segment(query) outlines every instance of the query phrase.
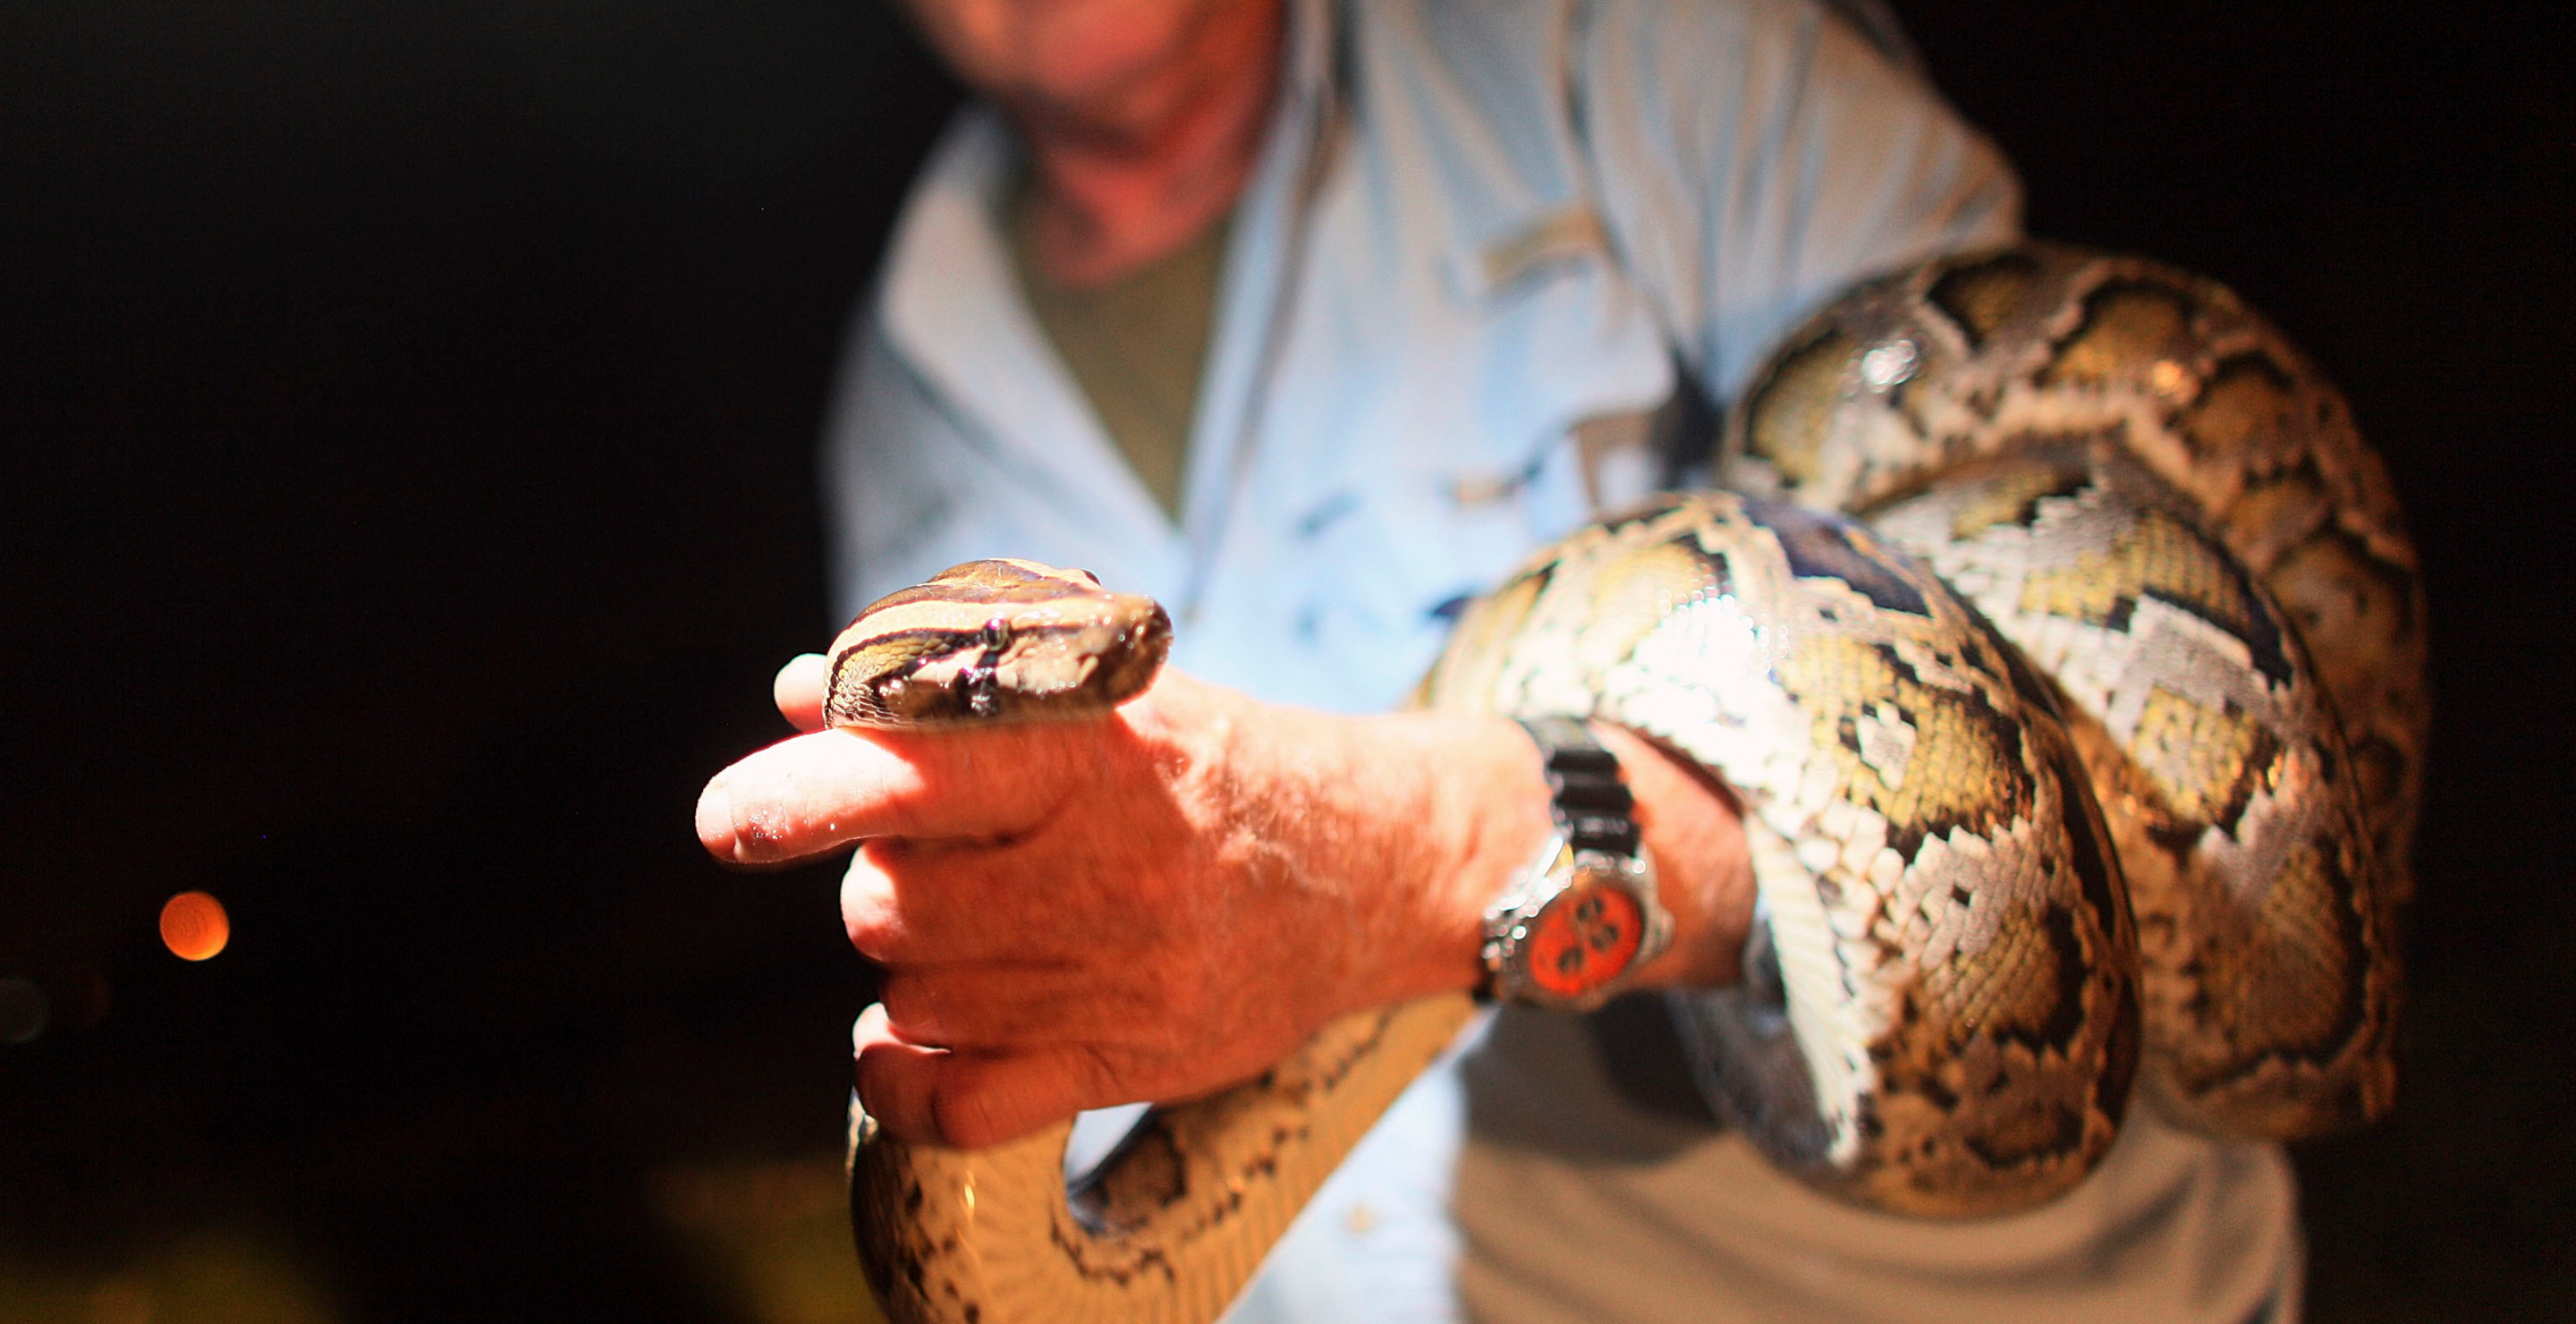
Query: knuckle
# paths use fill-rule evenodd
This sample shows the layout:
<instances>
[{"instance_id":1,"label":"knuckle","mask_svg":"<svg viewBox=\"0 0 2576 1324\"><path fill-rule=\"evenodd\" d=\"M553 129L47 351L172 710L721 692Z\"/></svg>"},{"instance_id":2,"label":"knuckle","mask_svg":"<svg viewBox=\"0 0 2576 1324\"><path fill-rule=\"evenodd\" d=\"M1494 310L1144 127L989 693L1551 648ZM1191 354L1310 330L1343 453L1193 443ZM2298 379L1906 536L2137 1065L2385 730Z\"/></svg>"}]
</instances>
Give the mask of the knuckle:
<instances>
[{"instance_id":1,"label":"knuckle","mask_svg":"<svg viewBox=\"0 0 2576 1324\"><path fill-rule=\"evenodd\" d=\"M911 935L905 923L901 899L890 875L864 852L854 858L842 881L840 907L848 940L863 954L878 962L892 962L910 956Z\"/></svg>"},{"instance_id":2,"label":"knuckle","mask_svg":"<svg viewBox=\"0 0 2576 1324\"><path fill-rule=\"evenodd\" d=\"M862 954L879 963L892 963L900 958L903 935L900 926L889 912L879 909L853 909L844 905L845 932L851 945Z\"/></svg>"},{"instance_id":3,"label":"knuckle","mask_svg":"<svg viewBox=\"0 0 2576 1324\"><path fill-rule=\"evenodd\" d=\"M907 968L890 970L879 995L891 1029L905 1040L954 1048L998 1048L1036 1036L1048 1022L1043 1008L1008 988L1008 974L972 968Z\"/></svg>"},{"instance_id":4,"label":"knuckle","mask_svg":"<svg viewBox=\"0 0 2576 1324\"><path fill-rule=\"evenodd\" d=\"M879 992L878 1000L885 1010L888 1029L897 1036L912 1042L934 1041L943 1037L943 1028L936 1013L937 999L921 976L908 971L895 971L888 974Z\"/></svg>"},{"instance_id":5,"label":"knuckle","mask_svg":"<svg viewBox=\"0 0 2576 1324\"><path fill-rule=\"evenodd\" d=\"M890 909L894 898L894 890L891 877L863 850L854 857L844 874L840 891L840 901L845 918L873 910Z\"/></svg>"}]
</instances>

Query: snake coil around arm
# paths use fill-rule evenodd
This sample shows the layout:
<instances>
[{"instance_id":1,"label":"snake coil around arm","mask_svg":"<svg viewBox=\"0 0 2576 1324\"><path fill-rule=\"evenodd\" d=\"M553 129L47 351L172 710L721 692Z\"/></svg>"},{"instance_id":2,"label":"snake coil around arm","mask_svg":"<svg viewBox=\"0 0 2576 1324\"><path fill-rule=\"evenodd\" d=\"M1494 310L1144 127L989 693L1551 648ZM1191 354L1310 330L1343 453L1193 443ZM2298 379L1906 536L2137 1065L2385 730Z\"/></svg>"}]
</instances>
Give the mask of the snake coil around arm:
<instances>
[{"instance_id":1,"label":"snake coil around arm","mask_svg":"<svg viewBox=\"0 0 2576 1324\"><path fill-rule=\"evenodd\" d=\"M2386 479L2337 394L2278 334L2218 286L2148 262L2035 244L1935 261L1863 286L1790 337L1730 419L1717 493L1667 496L1564 539L1471 609L1422 692L1437 707L1619 722L1702 764L1743 799L1764 928L1745 987L1677 1000L1706 1090L1774 1161L1824 1188L1881 1208L1964 1217L2028 1207L2080 1182L2134 1105L2225 1135L2298 1136L2370 1120L2389 1106L2397 978L2392 928L2404 881L2425 732L2421 591ZM859 1242L877 1293L897 1321L1210 1320L1224 1308L1323 1177L1467 1017L1454 996L1344 1019L1254 1083L1151 1116L1081 1192L1062 1184L1063 1128L975 1153L896 1143L854 1112L852 1198ZM1169 640L1159 608L1027 563L977 563L871 608L834 648L834 721L1012 720L1018 711L1099 711L1144 687Z\"/></svg>"}]
</instances>

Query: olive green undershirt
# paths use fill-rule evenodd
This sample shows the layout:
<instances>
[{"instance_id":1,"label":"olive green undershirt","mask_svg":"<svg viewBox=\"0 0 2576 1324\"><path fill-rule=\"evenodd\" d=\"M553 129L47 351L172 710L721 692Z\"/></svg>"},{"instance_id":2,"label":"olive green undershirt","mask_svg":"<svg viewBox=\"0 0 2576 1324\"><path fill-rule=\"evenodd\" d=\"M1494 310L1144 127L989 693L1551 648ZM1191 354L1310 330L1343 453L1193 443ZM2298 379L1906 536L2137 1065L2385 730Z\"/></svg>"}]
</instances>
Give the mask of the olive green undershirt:
<instances>
[{"instance_id":1,"label":"olive green undershirt","mask_svg":"<svg viewBox=\"0 0 2576 1324\"><path fill-rule=\"evenodd\" d=\"M1021 289L1041 328L1091 404L1100 422L1167 515L1178 521L1189 435L1213 319L1215 297L1231 218L1221 218L1178 250L1105 285L1074 290L1048 280L1036 263L1034 191L1016 188L1009 209L1009 243Z\"/></svg>"}]
</instances>

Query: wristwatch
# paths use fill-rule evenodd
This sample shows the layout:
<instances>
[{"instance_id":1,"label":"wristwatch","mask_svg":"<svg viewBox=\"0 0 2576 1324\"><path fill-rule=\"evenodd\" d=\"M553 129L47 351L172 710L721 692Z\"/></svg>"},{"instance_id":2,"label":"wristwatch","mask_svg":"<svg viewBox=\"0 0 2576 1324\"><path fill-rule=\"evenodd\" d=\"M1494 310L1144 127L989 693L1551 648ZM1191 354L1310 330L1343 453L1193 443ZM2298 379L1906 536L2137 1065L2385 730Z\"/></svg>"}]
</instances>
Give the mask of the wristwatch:
<instances>
[{"instance_id":1,"label":"wristwatch","mask_svg":"<svg viewBox=\"0 0 2576 1324\"><path fill-rule=\"evenodd\" d=\"M1579 721L1551 716L1520 721L1543 753L1555 828L1542 851L1485 912L1483 955L1492 997L1564 1010L1589 1010L1621 990L1635 970L1661 953L1672 940L1672 917L1659 901L1653 868L1643 852L1631 794L1621 779L1618 761Z\"/></svg>"}]
</instances>

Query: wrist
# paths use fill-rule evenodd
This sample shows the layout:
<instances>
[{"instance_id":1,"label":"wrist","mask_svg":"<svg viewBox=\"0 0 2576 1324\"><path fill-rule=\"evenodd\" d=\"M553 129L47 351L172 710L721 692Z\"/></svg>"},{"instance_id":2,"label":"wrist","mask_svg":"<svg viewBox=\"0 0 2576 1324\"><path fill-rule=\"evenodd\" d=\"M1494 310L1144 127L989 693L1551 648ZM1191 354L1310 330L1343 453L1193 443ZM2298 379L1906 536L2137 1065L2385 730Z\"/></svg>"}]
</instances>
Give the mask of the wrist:
<instances>
[{"instance_id":1,"label":"wrist","mask_svg":"<svg viewBox=\"0 0 2576 1324\"><path fill-rule=\"evenodd\" d=\"M1660 899L1673 918L1674 941L1663 954L1639 968L1631 987L1719 987L1740 981L1742 949L1753 918L1754 884L1738 804L1732 792L1701 768L1625 728L1595 722L1592 734L1618 758L1633 796L1644 848L1656 869Z\"/></svg>"},{"instance_id":2,"label":"wrist","mask_svg":"<svg viewBox=\"0 0 2576 1324\"><path fill-rule=\"evenodd\" d=\"M1405 827L1416 843L1416 855L1392 881L1403 892L1401 903L1410 913L1400 948L1388 965L1388 995L1403 997L1477 990L1488 979L1483 957L1486 910L1522 874L1555 829L1540 753L1517 723L1493 715L1407 714L1372 720L1372 750L1401 749L1420 786L1420 810Z\"/></svg>"},{"instance_id":3,"label":"wrist","mask_svg":"<svg viewBox=\"0 0 2576 1324\"><path fill-rule=\"evenodd\" d=\"M1412 821L1421 855L1411 867L1390 873L1413 912L1400 954L1385 967L1390 978L1377 1001L1485 986L1486 912L1528 874L1541 847L1557 833L1544 757L1520 724L1502 717L1447 714L1411 714L1373 720L1384 728L1363 734L1372 758L1399 747L1426 787ZM1672 919L1672 943L1624 981L1630 989L1725 986L1741 979L1741 954L1753 917L1754 884L1737 801L1728 789L1696 764L1623 727L1598 722L1587 724L1594 738L1618 760L1640 832L1639 855L1653 866L1658 898Z\"/></svg>"},{"instance_id":4,"label":"wrist","mask_svg":"<svg viewBox=\"0 0 2576 1324\"><path fill-rule=\"evenodd\" d=\"M1481 985L1482 911L1537 850L1552 828L1538 751L1514 723L1496 717L1423 713L1354 717L1279 707L1169 673L1127 717L1174 750L1183 801L1198 805L1217 845L1216 869L1250 888L1229 905L1238 921L1261 931L1256 944L1304 966L1294 1018L1317 1025L1338 1015Z\"/></svg>"},{"instance_id":5,"label":"wrist","mask_svg":"<svg viewBox=\"0 0 2576 1324\"><path fill-rule=\"evenodd\" d=\"M1303 815L1309 823L1365 821L1378 848L1354 854L1352 926L1375 939L1352 972L1340 1011L1443 992L1470 991L1485 985L1485 913L1526 871L1555 828L1542 755L1517 722L1491 715L1411 713L1340 721L1344 758L1332 783L1341 813ZM1643 853L1656 869L1659 896L1673 920L1673 941L1665 953L1638 967L1628 987L1719 987L1739 981L1742 947L1752 921L1754 890L1748 851L1733 794L1695 764L1622 727L1594 722L1589 730L1616 757L1633 796Z\"/></svg>"}]
</instances>

